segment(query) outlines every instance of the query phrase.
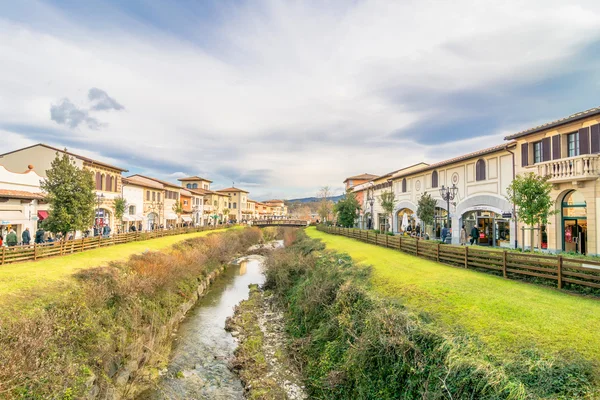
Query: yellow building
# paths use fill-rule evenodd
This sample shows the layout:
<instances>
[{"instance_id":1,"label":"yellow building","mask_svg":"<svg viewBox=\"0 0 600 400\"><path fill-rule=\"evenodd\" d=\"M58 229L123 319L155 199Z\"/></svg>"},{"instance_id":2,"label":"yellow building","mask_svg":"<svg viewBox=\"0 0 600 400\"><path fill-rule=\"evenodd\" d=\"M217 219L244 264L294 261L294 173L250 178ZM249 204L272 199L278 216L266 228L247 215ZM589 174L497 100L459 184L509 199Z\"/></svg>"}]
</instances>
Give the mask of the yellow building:
<instances>
[{"instance_id":1,"label":"yellow building","mask_svg":"<svg viewBox=\"0 0 600 400\"><path fill-rule=\"evenodd\" d=\"M249 214L247 204L248 192L242 189L233 187L224 189L217 190L218 193L226 195L228 198L228 203L227 207L229 211L228 220L236 222L243 222L248 220Z\"/></svg>"},{"instance_id":2,"label":"yellow building","mask_svg":"<svg viewBox=\"0 0 600 400\"><path fill-rule=\"evenodd\" d=\"M46 179L46 171L50 169L52 161L56 158L57 153L71 156L76 166L92 172L94 179L97 199L95 227L109 226L114 231L121 221L115 221L114 212L114 199L121 196L122 178L121 174L128 170L93 159L40 143L0 155L3 164L8 170L17 171L26 171L29 165L33 166L35 171L42 177Z\"/></svg>"},{"instance_id":3,"label":"yellow building","mask_svg":"<svg viewBox=\"0 0 600 400\"><path fill-rule=\"evenodd\" d=\"M598 181L600 174L600 108L594 108L508 136L506 140L516 140L517 144L516 158L517 174L523 174L531 172L543 176L549 176L549 181L554 186L551 194L554 204L555 214L548 225L536 231L533 246L547 248L551 251L568 251L596 255L600 253L600 237L597 231L600 221L600 187ZM522 234L522 224L519 224L519 241L525 240L525 247L531 247L529 232Z\"/></svg>"},{"instance_id":4,"label":"yellow building","mask_svg":"<svg viewBox=\"0 0 600 400\"><path fill-rule=\"evenodd\" d=\"M270 216L274 218L283 218L287 217L288 213L287 206L286 206L284 201L282 200L272 199L274 200L268 200L263 202L270 208L270 212L271 210Z\"/></svg>"}]
</instances>

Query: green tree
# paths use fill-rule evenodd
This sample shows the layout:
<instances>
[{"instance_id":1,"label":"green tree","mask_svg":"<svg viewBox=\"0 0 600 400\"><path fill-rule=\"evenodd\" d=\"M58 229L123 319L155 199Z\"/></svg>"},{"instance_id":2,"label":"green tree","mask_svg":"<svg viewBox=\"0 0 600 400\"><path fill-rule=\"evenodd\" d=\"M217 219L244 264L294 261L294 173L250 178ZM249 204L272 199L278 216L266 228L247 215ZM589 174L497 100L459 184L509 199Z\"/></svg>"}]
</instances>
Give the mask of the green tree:
<instances>
[{"instance_id":1,"label":"green tree","mask_svg":"<svg viewBox=\"0 0 600 400\"><path fill-rule=\"evenodd\" d=\"M337 221L344 227L348 228L353 227L356 219L358 210L360 210L361 207L359 203L354 194L350 192L343 198L334 206L334 210L337 215Z\"/></svg>"},{"instance_id":2,"label":"green tree","mask_svg":"<svg viewBox=\"0 0 600 400\"><path fill-rule=\"evenodd\" d=\"M113 201L113 205L114 207L116 220L117 220L121 223L121 227L123 224L123 217L125 213L125 211L127 207L127 203L125 199L123 197L119 196L120 197L116 197Z\"/></svg>"},{"instance_id":3,"label":"green tree","mask_svg":"<svg viewBox=\"0 0 600 400\"><path fill-rule=\"evenodd\" d=\"M45 194L50 206L49 216L44 222L44 227L51 232L60 233L65 237L69 232L88 229L93 223L95 198L92 172L77 167L73 159L64 150L62 157L58 151L50 169L46 171L47 179L41 182L41 188Z\"/></svg>"},{"instance_id":4,"label":"green tree","mask_svg":"<svg viewBox=\"0 0 600 400\"><path fill-rule=\"evenodd\" d=\"M506 197L510 202L514 204L518 211L517 216L519 220L529 226L530 230L530 238L531 248L533 251L534 232L533 228L538 224L547 225L549 216L554 214L558 211L552 209L554 206L550 194L553 186L548 182L549 176L542 176L532 173L528 173L523 175L518 175L509 186L507 190L508 195Z\"/></svg>"},{"instance_id":5,"label":"green tree","mask_svg":"<svg viewBox=\"0 0 600 400\"><path fill-rule=\"evenodd\" d=\"M437 206L437 202L432 196L427 193L423 193L423 194L419 199L417 205L417 217L426 225L433 225L434 221L435 207Z\"/></svg>"},{"instance_id":6,"label":"green tree","mask_svg":"<svg viewBox=\"0 0 600 400\"><path fill-rule=\"evenodd\" d=\"M180 201L177 201L172 207L173 212L177 215L178 218L177 223L179 223L179 219L182 213L183 214L184 212L183 207Z\"/></svg>"},{"instance_id":7,"label":"green tree","mask_svg":"<svg viewBox=\"0 0 600 400\"><path fill-rule=\"evenodd\" d=\"M388 191L383 192L379 197L379 203L382 208L390 217L389 230L392 231L393 212L396 201L395 194L391 189Z\"/></svg>"},{"instance_id":8,"label":"green tree","mask_svg":"<svg viewBox=\"0 0 600 400\"><path fill-rule=\"evenodd\" d=\"M322 223L328 220L333 208L332 205L332 201L328 199L331 197L331 190L329 186L325 186L320 189L317 197L319 198L318 214L321 218Z\"/></svg>"}]
</instances>

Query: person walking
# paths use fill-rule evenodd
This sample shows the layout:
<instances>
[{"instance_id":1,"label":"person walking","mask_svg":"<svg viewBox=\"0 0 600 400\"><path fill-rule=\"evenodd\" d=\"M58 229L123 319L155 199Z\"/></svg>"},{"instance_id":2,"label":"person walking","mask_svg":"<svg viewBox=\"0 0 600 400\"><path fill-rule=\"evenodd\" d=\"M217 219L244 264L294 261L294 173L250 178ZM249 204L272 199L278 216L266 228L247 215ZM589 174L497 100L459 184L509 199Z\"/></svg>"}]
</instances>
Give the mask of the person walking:
<instances>
[{"instance_id":1,"label":"person walking","mask_svg":"<svg viewBox=\"0 0 600 400\"><path fill-rule=\"evenodd\" d=\"M441 237L442 243L446 244L446 239L448 235L448 229L446 225L444 224L443 228L441 230Z\"/></svg>"},{"instance_id":2,"label":"person walking","mask_svg":"<svg viewBox=\"0 0 600 400\"><path fill-rule=\"evenodd\" d=\"M22 237L22 241L23 245L30 245L31 239L29 228L26 228L24 232L23 230Z\"/></svg>"},{"instance_id":3,"label":"person walking","mask_svg":"<svg viewBox=\"0 0 600 400\"><path fill-rule=\"evenodd\" d=\"M7 236L6 240L7 246L12 247L16 246L18 242L18 240L16 232L11 228Z\"/></svg>"},{"instance_id":4,"label":"person walking","mask_svg":"<svg viewBox=\"0 0 600 400\"><path fill-rule=\"evenodd\" d=\"M466 245L467 239L467 234L465 226L463 224L460 232L460 245Z\"/></svg>"},{"instance_id":5,"label":"person walking","mask_svg":"<svg viewBox=\"0 0 600 400\"><path fill-rule=\"evenodd\" d=\"M35 242L36 244L40 244L44 243L44 235L45 233L43 229L41 228L39 228L36 233L35 236Z\"/></svg>"},{"instance_id":6,"label":"person walking","mask_svg":"<svg viewBox=\"0 0 600 400\"><path fill-rule=\"evenodd\" d=\"M479 231L476 225L474 225L471 231L471 242L470 240L471 245L480 243L479 242Z\"/></svg>"}]
</instances>

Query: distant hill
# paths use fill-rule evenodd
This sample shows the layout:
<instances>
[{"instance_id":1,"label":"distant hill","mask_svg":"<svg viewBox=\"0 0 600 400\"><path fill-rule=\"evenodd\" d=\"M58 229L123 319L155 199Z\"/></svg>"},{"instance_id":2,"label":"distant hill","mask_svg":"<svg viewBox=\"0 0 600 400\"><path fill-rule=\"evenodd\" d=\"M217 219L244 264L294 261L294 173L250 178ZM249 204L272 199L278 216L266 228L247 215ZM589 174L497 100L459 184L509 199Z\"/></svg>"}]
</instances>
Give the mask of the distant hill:
<instances>
[{"instance_id":1,"label":"distant hill","mask_svg":"<svg viewBox=\"0 0 600 400\"><path fill-rule=\"evenodd\" d=\"M302 198L286 200L286 202L291 203L305 203L318 202L320 199L317 197L308 197L306 198ZM343 198L343 195L338 195L340 196L336 196L330 197L330 200L336 203L341 199Z\"/></svg>"}]
</instances>

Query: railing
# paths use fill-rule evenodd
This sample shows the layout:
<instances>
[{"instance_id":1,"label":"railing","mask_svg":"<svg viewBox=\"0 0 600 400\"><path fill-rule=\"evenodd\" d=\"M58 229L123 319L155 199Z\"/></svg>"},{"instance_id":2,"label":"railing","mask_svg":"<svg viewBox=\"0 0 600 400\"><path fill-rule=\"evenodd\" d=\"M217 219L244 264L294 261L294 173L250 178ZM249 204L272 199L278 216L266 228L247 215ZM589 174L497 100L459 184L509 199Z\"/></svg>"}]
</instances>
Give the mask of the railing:
<instances>
[{"instance_id":1,"label":"railing","mask_svg":"<svg viewBox=\"0 0 600 400\"><path fill-rule=\"evenodd\" d=\"M600 168L599 155L582 155L573 157L533 164L532 168L537 168L537 173L542 176L550 176L549 182L553 183L583 180L597 179L600 175Z\"/></svg>"},{"instance_id":2,"label":"railing","mask_svg":"<svg viewBox=\"0 0 600 400\"><path fill-rule=\"evenodd\" d=\"M304 227L309 225L309 221L303 220L278 219L277 219L265 219L261 220L256 220L252 221L252 226L300 226Z\"/></svg>"},{"instance_id":3,"label":"railing","mask_svg":"<svg viewBox=\"0 0 600 400\"><path fill-rule=\"evenodd\" d=\"M506 250L489 250L465 246L447 245L435 242L409 237L378 234L365 230L319 226L317 230L340 235L360 240L368 243L399 250L414 255L434 260L441 263L491 272L509 279L537 278L548 281L555 282L558 288L562 289L565 283L593 288L600 289L600 262L583 259L528 253L511 252Z\"/></svg>"},{"instance_id":4,"label":"railing","mask_svg":"<svg viewBox=\"0 0 600 400\"><path fill-rule=\"evenodd\" d=\"M218 229L223 227L211 227L184 228L180 228L169 230L160 230L144 232L133 232L118 234L108 237L97 236L71 240L66 240L48 243L16 246L9 247L3 246L0 251L0 265L17 262L26 261L36 261L42 258L65 255L103 247L132 242L141 241L168 236L212 230Z\"/></svg>"}]
</instances>

